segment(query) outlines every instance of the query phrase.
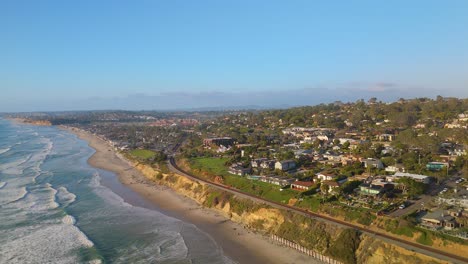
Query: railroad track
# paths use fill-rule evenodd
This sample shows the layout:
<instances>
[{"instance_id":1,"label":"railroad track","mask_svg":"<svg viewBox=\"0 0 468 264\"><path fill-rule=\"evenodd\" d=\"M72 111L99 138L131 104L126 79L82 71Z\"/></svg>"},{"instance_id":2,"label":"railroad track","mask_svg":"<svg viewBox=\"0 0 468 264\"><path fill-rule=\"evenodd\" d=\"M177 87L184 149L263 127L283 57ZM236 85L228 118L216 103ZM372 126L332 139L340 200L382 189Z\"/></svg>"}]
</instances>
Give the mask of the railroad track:
<instances>
[{"instance_id":1,"label":"railroad track","mask_svg":"<svg viewBox=\"0 0 468 264\"><path fill-rule=\"evenodd\" d=\"M361 232L375 237L410 250L443 260L449 261L453 263L468 263L468 253L465 252L465 256L451 254L438 249L412 242L396 237L380 232L347 222L330 217L322 215L295 207L279 203L232 188L206 180L191 174L181 169L176 163L174 157L170 157L168 160L169 169L174 172L190 179L204 183L213 187L233 194L245 198L250 199L256 202L260 202L271 206L275 208L287 210L321 221L323 221L345 227L352 228Z\"/></svg>"}]
</instances>

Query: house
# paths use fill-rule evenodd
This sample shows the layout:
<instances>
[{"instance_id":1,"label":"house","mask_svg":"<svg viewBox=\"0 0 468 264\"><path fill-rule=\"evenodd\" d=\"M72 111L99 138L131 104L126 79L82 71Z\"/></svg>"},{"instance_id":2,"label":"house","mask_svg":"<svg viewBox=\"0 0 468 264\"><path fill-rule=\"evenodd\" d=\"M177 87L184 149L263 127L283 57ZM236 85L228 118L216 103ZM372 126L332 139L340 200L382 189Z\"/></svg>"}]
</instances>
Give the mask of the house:
<instances>
[{"instance_id":1,"label":"house","mask_svg":"<svg viewBox=\"0 0 468 264\"><path fill-rule=\"evenodd\" d=\"M268 160L267 158L257 158L259 159L255 159L251 161L251 166L252 168L256 168L260 167L262 163Z\"/></svg>"},{"instance_id":2,"label":"house","mask_svg":"<svg viewBox=\"0 0 468 264\"><path fill-rule=\"evenodd\" d=\"M260 178L260 181L271 184L277 185L283 187L289 185L296 180L294 179L288 178L276 176L264 176Z\"/></svg>"},{"instance_id":3,"label":"house","mask_svg":"<svg viewBox=\"0 0 468 264\"><path fill-rule=\"evenodd\" d=\"M383 193L384 189L383 187L379 185L375 185L364 183L359 186L360 190L360 194L364 195L375 196L379 195L379 194Z\"/></svg>"},{"instance_id":4,"label":"house","mask_svg":"<svg viewBox=\"0 0 468 264\"><path fill-rule=\"evenodd\" d=\"M445 162L430 162L426 164L426 168L431 171L439 171L445 169L449 167L449 164Z\"/></svg>"},{"instance_id":5,"label":"house","mask_svg":"<svg viewBox=\"0 0 468 264\"><path fill-rule=\"evenodd\" d=\"M284 171L291 170L296 168L296 164L295 161L291 160L285 160L283 161L277 161L275 164L275 169L278 169Z\"/></svg>"},{"instance_id":6,"label":"house","mask_svg":"<svg viewBox=\"0 0 468 264\"><path fill-rule=\"evenodd\" d=\"M270 160L266 158L258 158L260 159L256 159L252 160L251 165L254 168L271 169L273 169L274 168L275 160Z\"/></svg>"},{"instance_id":7,"label":"house","mask_svg":"<svg viewBox=\"0 0 468 264\"><path fill-rule=\"evenodd\" d=\"M243 164L235 164L231 165L228 171L229 173L237 175L242 176L249 174L251 174L251 168L245 168L241 165Z\"/></svg>"},{"instance_id":8,"label":"house","mask_svg":"<svg viewBox=\"0 0 468 264\"><path fill-rule=\"evenodd\" d=\"M395 140L396 136L392 134L379 134L381 135L377 135L379 136L377 137L379 141L391 141Z\"/></svg>"},{"instance_id":9,"label":"house","mask_svg":"<svg viewBox=\"0 0 468 264\"><path fill-rule=\"evenodd\" d=\"M328 192L331 193L333 192L343 184L344 182L331 181L329 180L327 181L323 181L322 184L325 184L329 186Z\"/></svg>"},{"instance_id":10,"label":"house","mask_svg":"<svg viewBox=\"0 0 468 264\"><path fill-rule=\"evenodd\" d=\"M308 190L315 184L311 181L296 181L292 183L291 184L291 188L295 190L299 190L304 191Z\"/></svg>"},{"instance_id":11,"label":"house","mask_svg":"<svg viewBox=\"0 0 468 264\"><path fill-rule=\"evenodd\" d=\"M335 174L326 172L321 172L317 174L316 174L318 179L319 179L323 181L328 180L332 180L336 178L337 176Z\"/></svg>"},{"instance_id":12,"label":"house","mask_svg":"<svg viewBox=\"0 0 468 264\"><path fill-rule=\"evenodd\" d=\"M396 165L391 165L385 168L385 171L390 172L405 172L405 169L403 164L394 164Z\"/></svg>"},{"instance_id":13,"label":"house","mask_svg":"<svg viewBox=\"0 0 468 264\"><path fill-rule=\"evenodd\" d=\"M392 176L388 176L387 179L388 181L392 181L392 182L401 178L406 177L413 179L413 180L427 184L431 183L430 182L430 177L425 175L413 174L409 173L397 172Z\"/></svg>"},{"instance_id":14,"label":"house","mask_svg":"<svg viewBox=\"0 0 468 264\"><path fill-rule=\"evenodd\" d=\"M468 209L468 189L464 189L458 190L460 189L454 189L454 193L449 196L451 197L440 197L440 196L437 198L439 203L445 203L451 205L457 206Z\"/></svg>"},{"instance_id":15,"label":"house","mask_svg":"<svg viewBox=\"0 0 468 264\"><path fill-rule=\"evenodd\" d=\"M360 162L363 163L365 168L372 168L382 169L384 168L383 164L379 159L369 158L368 159L364 159Z\"/></svg>"},{"instance_id":16,"label":"house","mask_svg":"<svg viewBox=\"0 0 468 264\"><path fill-rule=\"evenodd\" d=\"M312 154L312 150L308 150L300 149L301 150L297 150L294 152L295 158L300 158L302 156L307 156Z\"/></svg>"},{"instance_id":17,"label":"house","mask_svg":"<svg viewBox=\"0 0 468 264\"><path fill-rule=\"evenodd\" d=\"M203 144L205 147L209 147L212 145L228 147L233 145L234 143L234 139L229 137L218 137L214 138L207 138L203 140Z\"/></svg>"},{"instance_id":18,"label":"house","mask_svg":"<svg viewBox=\"0 0 468 264\"><path fill-rule=\"evenodd\" d=\"M433 212L428 213L424 216L421 219L421 225L425 226L426 227L440 229L438 228L452 229L458 227L459 227L459 225L456 221L454 216L451 215L443 210L440 209Z\"/></svg>"}]
</instances>

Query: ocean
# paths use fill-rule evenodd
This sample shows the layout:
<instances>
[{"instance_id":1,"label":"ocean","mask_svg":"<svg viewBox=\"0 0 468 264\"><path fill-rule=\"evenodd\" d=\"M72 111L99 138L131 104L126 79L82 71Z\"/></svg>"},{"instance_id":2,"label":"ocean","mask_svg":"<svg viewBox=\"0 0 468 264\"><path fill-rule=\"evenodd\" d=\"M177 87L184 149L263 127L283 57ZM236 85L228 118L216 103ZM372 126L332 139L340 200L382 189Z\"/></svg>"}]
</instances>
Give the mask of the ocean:
<instances>
[{"instance_id":1,"label":"ocean","mask_svg":"<svg viewBox=\"0 0 468 264\"><path fill-rule=\"evenodd\" d=\"M35 126L14 123L8 120L0 119L0 263L233 263L211 237L193 225L165 215L157 210L129 204L117 194L101 183L103 179L116 182L117 178L113 173L91 167L86 162L95 151L74 135L55 127ZM119 185L120 189L127 187Z\"/></svg>"}]
</instances>

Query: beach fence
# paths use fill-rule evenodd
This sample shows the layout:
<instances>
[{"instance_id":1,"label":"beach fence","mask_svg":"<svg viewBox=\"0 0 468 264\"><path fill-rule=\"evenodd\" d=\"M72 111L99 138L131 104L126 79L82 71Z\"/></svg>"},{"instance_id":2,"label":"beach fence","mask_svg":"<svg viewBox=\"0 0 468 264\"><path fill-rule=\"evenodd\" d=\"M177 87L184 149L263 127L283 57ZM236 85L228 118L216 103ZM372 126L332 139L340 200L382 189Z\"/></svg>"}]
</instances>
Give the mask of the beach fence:
<instances>
[{"instance_id":1,"label":"beach fence","mask_svg":"<svg viewBox=\"0 0 468 264\"><path fill-rule=\"evenodd\" d=\"M314 258L325 263L330 264L344 264L341 262L324 255L320 254L320 253L313 250L308 249L298 244L283 238L277 236L273 234L270 237L273 241L280 244L296 250L304 254Z\"/></svg>"}]
</instances>

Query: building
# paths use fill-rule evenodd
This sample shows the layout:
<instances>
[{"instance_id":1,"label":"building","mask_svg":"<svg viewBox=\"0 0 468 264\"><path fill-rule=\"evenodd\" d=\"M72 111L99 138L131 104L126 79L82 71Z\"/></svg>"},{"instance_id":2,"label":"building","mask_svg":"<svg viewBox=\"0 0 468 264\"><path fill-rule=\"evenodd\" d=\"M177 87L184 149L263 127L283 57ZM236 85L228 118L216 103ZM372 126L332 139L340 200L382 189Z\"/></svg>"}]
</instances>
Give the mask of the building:
<instances>
[{"instance_id":1,"label":"building","mask_svg":"<svg viewBox=\"0 0 468 264\"><path fill-rule=\"evenodd\" d=\"M398 172L391 176L387 177L387 180L390 181L394 181L401 178L406 177L413 179L413 180L427 184L431 183L430 182L430 177L425 175L414 174L408 173Z\"/></svg>"},{"instance_id":2,"label":"building","mask_svg":"<svg viewBox=\"0 0 468 264\"><path fill-rule=\"evenodd\" d=\"M326 172L321 172L317 174L316 174L318 179L322 180L323 181L328 180L332 180L338 177L335 174Z\"/></svg>"},{"instance_id":3,"label":"building","mask_svg":"<svg viewBox=\"0 0 468 264\"><path fill-rule=\"evenodd\" d=\"M296 165L295 161L291 160L286 160L282 161L277 161L275 164L275 169L280 169L278 170L286 171L291 170L296 168Z\"/></svg>"},{"instance_id":4,"label":"building","mask_svg":"<svg viewBox=\"0 0 468 264\"><path fill-rule=\"evenodd\" d=\"M424 216L421 219L421 225L425 226L426 227L439 229L440 228L449 229L449 230L454 228L459 227L459 225L456 221L455 217L451 215L443 210L440 209L433 212L428 213Z\"/></svg>"},{"instance_id":5,"label":"building","mask_svg":"<svg viewBox=\"0 0 468 264\"><path fill-rule=\"evenodd\" d=\"M391 141L395 140L396 136L393 134L382 134L378 135L378 140L381 141Z\"/></svg>"},{"instance_id":6,"label":"building","mask_svg":"<svg viewBox=\"0 0 468 264\"><path fill-rule=\"evenodd\" d=\"M335 190L341 186L344 182L346 182L346 180L344 181L338 181L340 182L336 181L329 180L327 181L323 181L322 184L324 184L328 185L329 189L328 187L328 192L331 193L335 192Z\"/></svg>"},{"instance_id":7,"label":"building","mask_svg":"<svg viewBox=\"0 0 468 264\"><path fill-rule=\"evenodd\" d=\"M256 159L252 160L251 164L253 168L271 169L273 169L275 166L275 160L270 160L266 158L258 158L260 159Z\"/></svg>"},{"instance_id":8,"label":"building","mask_svg":"<svg viewBox=\"0 0 468 264\"><path fill-rule=\"evenodd\" d=\"M379 195L379 194L383 193L383 189L382 187L378 185L373 185L364 183L359 186L360 190L360 194L364 195L375 196Z\"/></svg>"},{"instance_id":9,"label":"building","mask_svg":"<svg viewBox=\"0 0 468 264\"><path fill-rule=\"evenodd\" d=\"M289 185L293 182L295 181L295 179L283 177L275 176L264 176L260 178L260 181L271 184L277 185L283 187Z\"/></svg>"},{"instance_id":10,"label":"building","mask_svg":"<svg viewBox=\"0 0 468 264\"><path fill-rule=\"evenodd\" d=\"M405 172L405 169L403 164L394 164L396 165L391 165L385 168L385 171L390 172Z\"/></svg>"},{"instance_id":11,"label":"building","mask_svg":"<svg viewBox=\"0 0 468 264\"><path fill-rule=\"evenodd\" d=\"M215 138L207 138L203 140L203 144L205 147L209 147L212 145L222 146L226 147L231 146L234 144L234 139L229 137L217 137Z\"/></svg>"},{"instance_id":12,"label":"building","mask_svg":"<svg viewBox=\"0 0 468 264\"><path fill-rule=\"evenodd\" d=\"M291 188L295 190L305 191L310 190L310 188L315 184L311 181L296 181L292 183L291 184Z\"/></svg>"},{"instance_id":13,"label":"building","mask_svg":"<svg viewBox=\"0 0 468 264\"><path fill-rule=\"evenodd\" d=\"M378 159L368 158L369 159L364 159L361 161L364 165L365 168L373 168L371 167L378 169L383 169L384 167L382 162Z\"/></svg>"},{"instance_id":14,"label":"building","mask_svg":"<svg viewBox=\"0 0 468 264\"><path fill-rule=\"evenodd\" d=\"M245 168L240 164L235 164L231 165L228 171L229 173L237 175L242 176L249 174L251 174L251 170L252 171L250 167L249 168Z\"/></svg>"},{"instance_id":15,"label":"building","mask_svg":"<svg viewBox=\"0 0 468 264\"><path fill-rule=\"evenodd\" d=\"M449 167L449 164L444 162L430 162L426 164L426 168L431 171L439 171L445 169Z\"/></svg>"},{"instance_id":16,"label":"building","mask_svg":"<svg viewBox=\"0 0 468 264\"><path fill-rule=\"evenodd\" d=\"M459 190L458 189L454 189L454 193L449 197L440 197L440 196L437 198L439 203L445 203L451 205L457 206L468 209L468 191L467 189L463 189Z\"/></svg>"}]
</instances>

